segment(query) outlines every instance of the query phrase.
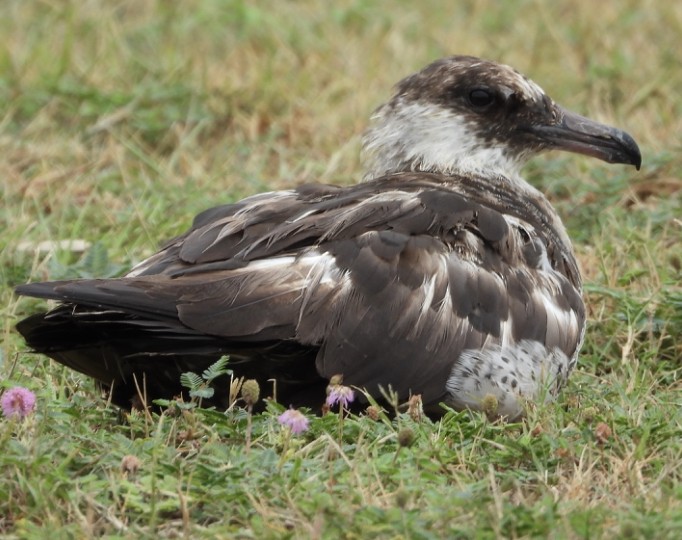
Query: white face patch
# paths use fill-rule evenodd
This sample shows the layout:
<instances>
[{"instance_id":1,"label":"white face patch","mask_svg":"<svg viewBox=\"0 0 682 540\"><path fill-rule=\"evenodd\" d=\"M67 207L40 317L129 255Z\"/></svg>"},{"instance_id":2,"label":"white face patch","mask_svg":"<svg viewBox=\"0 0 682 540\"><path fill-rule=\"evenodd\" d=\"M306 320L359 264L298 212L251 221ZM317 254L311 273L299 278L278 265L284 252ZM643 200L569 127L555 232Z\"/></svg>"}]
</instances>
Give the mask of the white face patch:
<instances>
[{"instance_id":1,"label":"white face patch","mask_svg":"<svg viewBox=\"0 0 682 540\"><path fill-rule=\"evenodd\" d=\"M364 139L363 150L366 163L366 180L393 172L407 164L411 170L436 170L443 173L474 173L499 174L512 177L517 176L522 163L507 154L504 145L481 141L477 136L475 129L460 116L453 112L433 104L416 102L400 103L393 108L382 107L373 118L373 126L368 130Z\"/></svg>"}]
</instances>

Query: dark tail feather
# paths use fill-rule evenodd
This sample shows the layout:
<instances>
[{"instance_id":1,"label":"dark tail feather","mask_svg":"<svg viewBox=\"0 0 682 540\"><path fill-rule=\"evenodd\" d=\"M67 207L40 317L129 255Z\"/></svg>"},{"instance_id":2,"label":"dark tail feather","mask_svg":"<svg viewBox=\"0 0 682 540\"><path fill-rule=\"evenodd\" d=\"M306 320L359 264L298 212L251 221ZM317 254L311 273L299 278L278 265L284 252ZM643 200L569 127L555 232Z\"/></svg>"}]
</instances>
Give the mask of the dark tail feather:
<instances>
[{"instance_id":1,"label":"dark tail feather","mask_svg":"<svg viewBox=\"0 0 682 540\"><path fill-rule=\"evenodd\" d=\"M150 399L163 398L170 399L182 393L183 389L180 383L180 374L189 371L200 372L227 352L215 338L198 334L179 324L138 319L120 312L96 312L80 311L72 306L63 306L51 312L33 315L17 323L17 330L22 334L30 348L98 381L104 386L112 389L112 401L121 406L129 408L138 395L138 389L143 383Z\"/></svg>"},{"instance_id":2,"label":"dark tail feather","mask_svg":"<svg viewBox=\"0 0 682 540\"><path fill-rule=\"evenodd\" d=\"M50 282L39 282L23 284L15 287L15 293L21 296L28 296L38 298L57 300L62 300L62 295L55 290L60 284L68 284L70 281L52 281Z\"/></svg>"},{"instance_id":3,"label":"dark tail feather","mask_svg":"<svg viewBox=\"0 0 682 540\"><path fill-rule=\"evenodd\" d=\"M180 385L180 374L190 371L201 374L207 367L226 354L230 356L230 365L236 375L259 380L263 388L272 387L268 380L277 379L277 394L282 402L318 406L326 383L317 373L314 366L316 349L293 342L253 343L235 343L196 332L173 320L150 320L118 311L94 311L90 308L70 305L63 305L50 312L33 315L19 322L17 328L31 349L96 380L112 392L112 402L127 409L137 401L143 384L149 401L159 398L170 399L188 391ZM229 388L228 381L217 379L214 384L216 392L215 404L226 405Z\"/></svg>"}]
</instances>

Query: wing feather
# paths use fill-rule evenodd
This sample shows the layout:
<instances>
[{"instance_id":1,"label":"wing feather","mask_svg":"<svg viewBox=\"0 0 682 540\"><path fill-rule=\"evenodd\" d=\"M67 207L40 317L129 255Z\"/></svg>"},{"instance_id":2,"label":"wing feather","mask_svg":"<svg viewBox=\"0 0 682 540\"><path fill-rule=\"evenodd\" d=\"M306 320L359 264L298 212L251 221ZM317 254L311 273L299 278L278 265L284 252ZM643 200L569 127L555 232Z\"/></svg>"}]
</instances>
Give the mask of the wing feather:
<instances>
[{"instance_id":1,"label":"wing feather","mask_svg":"<svg viewBox=\"0 0 682 540\"><path fill-rule=\"evenodd\" d=\"M444 185L440 178L422 173L402 174L346 188L307 185L295 190L262 194L233 205L225 205L200 214L187 234L170 241L162 250L119 280L91 280L22 286L19 293L52 298L69 303L124 312L140 317L176 320L197 333L241 343L269 343L280 340L318 348L316 367L323 378L342 373L346 382L373 390L390 385L402 395L420 392L425 402L437 402L446 392L445 384L463 352L491 345L505 346L513 341L532 340L558 348L571 358L579 346L584 320L577 266L568 246L561 244L562 230L552 228L540 213L510 206L509 199L470 192L460 184Z\"/></svg>"}]
</instances>

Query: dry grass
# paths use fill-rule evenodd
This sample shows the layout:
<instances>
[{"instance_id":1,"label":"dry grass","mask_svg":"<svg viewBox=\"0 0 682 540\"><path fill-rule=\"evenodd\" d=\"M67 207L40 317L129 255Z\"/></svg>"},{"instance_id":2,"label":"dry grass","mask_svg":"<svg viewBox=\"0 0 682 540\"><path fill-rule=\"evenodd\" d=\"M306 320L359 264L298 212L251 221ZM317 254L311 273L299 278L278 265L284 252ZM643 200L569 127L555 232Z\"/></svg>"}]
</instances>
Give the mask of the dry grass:
<instances>
[{"instance_id":1,"label":"dry grass","mask_svg":"<svg viewBox=\"0 0 682 540\"><path fill-rule=\"evenodd\" d=\"M27 426L0 423L0 533L10 537L61 535L286 537L679 537L682 531L682 5L678 2L581 0L565 3L538 0L418 3L185 1L6 1L0 7L0 387L23 383L38 392L41 412ZM311 434L286 446L271 414L254 419L253 452L244 455L244 416L195 411L181 417L130 418L123 422L74 374L27 353L13 328L18 318L32 311L37 303L13 297L12 286L27 280L115 272L150 253L163 240L184 229L195 213L214 204L268 189L318 181L350 184L360 178L359 137L371 110L387 97L392 83L440 55L471 53L514 65L538 82L564 106L627 129L639 142L645 156L641 173L572 156L548 156L528 167L527 175L556 202L576 243L586 278L591 324L582 361L561 403L532 413L527 423L504 427L475 416L450 413L440 424L410 424L404 417L388 423L349 418L339 441L334 418L314 420ZM66 250L50 255L20 251L21 242L84 239L99 246L98 255L80 263ZM407 423L418 433L413 447L395 457L397 430ZM142 471L136 478L123 477L118 469L125 454L137 455Z\"/></svg>"}]
</instances>

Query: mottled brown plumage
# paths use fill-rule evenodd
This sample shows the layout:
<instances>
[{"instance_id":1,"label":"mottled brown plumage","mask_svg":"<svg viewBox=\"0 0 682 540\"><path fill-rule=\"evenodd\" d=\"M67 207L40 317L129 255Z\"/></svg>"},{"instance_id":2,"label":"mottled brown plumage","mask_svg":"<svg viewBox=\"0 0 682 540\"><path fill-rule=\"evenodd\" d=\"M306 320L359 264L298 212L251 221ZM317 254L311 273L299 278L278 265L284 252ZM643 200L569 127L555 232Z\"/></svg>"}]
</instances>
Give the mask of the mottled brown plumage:
<instances>
[{"instance_id":1,"label":"mottled brown plumage","mask_svg":"<svg viewBox=\"0 0 682 540\"><path fill-rule=\"evenodd\" d=\"M562 223L545 197L518 176L517 170L528 157L544 149L557 147L639 166L638 147L627 134L571 114L556 106L537 86L509 68L469 57L452 57L437 62L399 83L395 96L376 113L364 143L368 164L366 182L348 187L305 185L293 190L261 194L201 213L189 230L120 279L66 281L19 286L18 293L57 300L65 305L22 321L17 327L31 347L113 388L114 400L125 407L138 392L132 379L144 380L148 397L171 397L180 391L179 378L182 371L199 371L223 354L230 354L235 373L264 381L277 378L279 399L285 403L321 405L326 381L335 374L377 396L390 385L404 399L417 392L432 411L443 401L455 407L479 408L485 396L494 395L499 414L514 417L523 412L524 402L555 394L574 365L584 329L585 318L579 270Z\"/></svg>"}]
</instances>

